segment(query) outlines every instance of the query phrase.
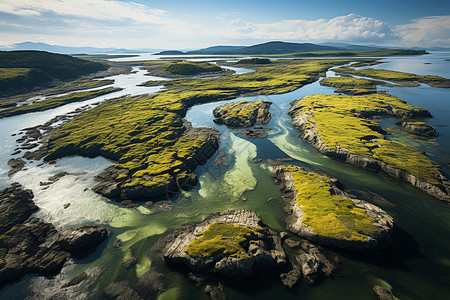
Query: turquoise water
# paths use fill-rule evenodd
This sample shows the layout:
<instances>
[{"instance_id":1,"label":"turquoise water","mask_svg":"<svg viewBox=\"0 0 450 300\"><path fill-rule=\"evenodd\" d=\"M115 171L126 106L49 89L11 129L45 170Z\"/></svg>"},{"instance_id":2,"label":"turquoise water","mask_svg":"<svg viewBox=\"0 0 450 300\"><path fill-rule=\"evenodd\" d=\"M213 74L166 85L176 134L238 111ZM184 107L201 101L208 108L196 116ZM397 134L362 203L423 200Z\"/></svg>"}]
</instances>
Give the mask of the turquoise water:
<instances>
[{"instance_id":1,"label":"turquoise water","mask_svg":"<svg viewBox=\"0 0 450 300\"><path fill-rule=\"evenodd\" d=\"M280 200L281 193L270 177L270 167L264 163L252 163L252 158L294 158L293 163L309 169L317 169L339 178L346 188L381 207L393 216L398 227L394 249L376 256L332 249L325 249L330 256L338 255L343 263L340 275L311 288L303 282L293 291L289 291L276 281L262 284L250 284L246 287L226 287L226 292L234 299L344 299L376 299L371 289L374 284L386 282L392 286L392 292L401 299L444 299L450 292L450 240L450 209L448 205L425 194L408 184L328 158L320 154L298 137L298 131L289 124L290 118L286 113L292 100L311 94L321 93L332 94L334 89L320 86L317 81L290 93L237 99L268 100L273 102L271 112L275 114L268 126L272 128L265 139L242 139L235 131L213 122L212 109L226 101L193 106L185 117L196 126L213 126L222 133L220 148L214 157L196 170L200 183L191 190L172 195L173 207L170 212L156 212L144 206L133 209L126 209L99 196L87 189L94 185L93 176L112 162L101 158L89 159L77 157L60 159L55 166L31 166L15 175L11 180L18 181L35 192L37 205L42 209L36 215L54 224L59 229L89 223L102 223L110 226L112 233L108 241L94 253L82 259L74 259L75 264L67 273L68 278L93 267L101 269L101 276L89 290L92 299L103 299L102 288L111 281L124 280L136 281L152 264L146 256L147 249L162 235L178 225L200 221L206 214L227 209L251 208L255 210L266 224L280 231L284 231L283 212ZM415 88L390 88L386 90L412 104L421 106L431 111L435 118L427 120L436 127L441 136L435 139L416 140L404 135L395 128L395 120L383 120L382 124L392 132L392 136L424 150L436 161L443 164L449 155L449 90L423 86ZM15 145L11 134L21 128L42 123L53 116L74 109L70 107L63 107L58 111L32 114L0 120L3 142L0 157L0 167L7 171L6 162ZM0 298L21 299L29 295L45 280L49 281L48 295L61 293L62 289L55 280L29 275L16 284L8 285L0 291ZM206 299L205 295L179 273L167 270L170 288L161 299ZM87 174L66 176L46 190L41 190L35 179L48 177L62 170L73 172L86 171ZM130 253L139 259L137 267L124 271L119 262ZM419 71L423 58L440 60L433 55L409 58L412 73ZM227 165L214 166L214 158L224 151ZM386 66L405 65L404 58L390 58ZM118 249L113 249L112 242L118 237L125 243ZM438 63L431 63L436 69L436 74L443 71ZM66 211L61 208L68 201L72 204ZM448 72L442 76L450 78Z\"/></svg>"}]
</instances>

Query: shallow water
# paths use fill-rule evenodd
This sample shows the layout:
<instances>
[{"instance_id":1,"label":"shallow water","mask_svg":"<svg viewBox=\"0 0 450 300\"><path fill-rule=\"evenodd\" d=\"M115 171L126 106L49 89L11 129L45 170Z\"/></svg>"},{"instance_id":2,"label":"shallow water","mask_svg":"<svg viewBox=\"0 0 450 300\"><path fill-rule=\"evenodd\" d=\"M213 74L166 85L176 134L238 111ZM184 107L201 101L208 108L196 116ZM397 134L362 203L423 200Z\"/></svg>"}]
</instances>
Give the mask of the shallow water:
<instances>
[{"instance_id":1,"label":"shallow water","mask_svg":"<svg viewBox=\"0 0 450 300\"><path fill-rule=\"evenodd\" d=\"M332 94L334 89L321 86L316 82L289 93L278 95L238 98L243 99L273 101L271 111L274 115L268 126L272 128L267 139L242 139L235 130L213 123L212 110L219 105L232 100L193 106L185 117L196 126L213 126L222 133L220 148L212 159L195 171L200 183L191 190L172 195L173 207L171 212L155 212L143 206L136 209L126 209L108 201L89 190L93 185L94 175L112 163L102 158L91 159L76 157L60 159L54 166L32 167L16 174L12 179L34 190L37 205L42 209L35 215L55 224L58 229L89 223L103 223L110 226L112 233L108 241L94 253L82 259L75 259L75 266L67 272L69 278L89 268L101 268L102 275L91 292L92 299L103 299L101 288L111 281L128 279L132 281L141 276L152 264L144 254L160 235L180 224L200 221L206 214L227 209L251 208L255 210L266 224L277 230L284 230L282 210L280 200L281 193L270 177L270 167L263 163L252 163L253 158L294 158L293 163L306 168L320 170L339 178L345 187L366 198L393 215L399 228L395 250L378 257L371 257L333 249L326 250L331 256L338 255L342 262L341 276L326 280L318 286L310 287L303 282L291 292L277 282L246 288L226 288L227 293L234 299L299 299L375 299L371 289L374 284L385 281L391 285L394 295L402 299L444 299L450 292L450 280L448 276L450 269L450 211L449 206L425 194L408 184L328 158L320 154L298 137L298 131L289 124L290 118L286 113L292 100L308 95L319 93ZM390 88L385 90L411 103L429 109L435 117L428 122L434 125L449 125L448 115L450 90L421 87L414 88ZM41 124L56 115L70 111L83 104L76 104L46 112L0 119L1 137L4 141L0 149L0 164L3 184L8 169L6 163L15 144L12 134L21 128ZM448 127L437 127L440 137L419 142L392 130L392 135L424 150L439 163L448 157L449 142ZM180 274L167 269L167 276L170 280L170 288L160 299L201 299L207 297ZM0 298L21 299L30 294L26 287L39 285L38 277L29 275L16 284L9 285L0 291ZM36 177L42 180L60 171L88 173L81 175L67 175L46 190L42 190ZM131 254L138 258L138 266L126 271L117 262ZM140 91L135 85L150 78L137 75L134 82L129 77L129 91ZM214 159L223 151L226 165L214 166ZM395 119L382 120L383 126L395 129ZM124 242L119 249L114 249L111 244L118 237ZM412 57L411 72L415 72L414 67L422 57ZM48 295L59 292L58 284L48 289ZM404 65L403 58L390 58L391 64L401 60ZM66 202L71 204L65 211L63 206ZM369 197L374 192L381 197ZM330 70L326 76L335 76ZM427 59L434 59L433 53ZM97 102L98 98L89 101Z\"/></svg>"}]
</instances>

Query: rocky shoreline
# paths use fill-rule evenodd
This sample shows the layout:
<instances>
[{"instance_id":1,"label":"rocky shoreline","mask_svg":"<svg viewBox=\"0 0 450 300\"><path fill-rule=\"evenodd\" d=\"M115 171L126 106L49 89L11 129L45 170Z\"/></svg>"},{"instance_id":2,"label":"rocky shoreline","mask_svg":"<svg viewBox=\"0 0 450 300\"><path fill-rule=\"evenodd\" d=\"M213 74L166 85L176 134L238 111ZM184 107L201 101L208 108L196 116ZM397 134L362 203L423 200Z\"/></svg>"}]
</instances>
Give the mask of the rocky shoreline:
<instances>
[{"instance_id":1,"label":"rocky shoreline","mask_svg":"<svg viewBox=\"0 0 450 300\"><path fill-rule=\"evenodd\" d=\"M427 123L421 122L405 121L401 121L397 123L400 126L406 131L410 133L422 136L431 137L437 137L438 135L435 128Z\"/></svg>"},{"instance_id":2,"label":"rocky shoreline","mask_svg":"<svg viewBox=\"0 0 450 300\"><path fill-rule=\"evenodd\" d=\"M322 140L319 132L314 124L309 120L315 115L311 114L306 114L296 108L296 105L300 103L303 98L291 102L291 107L288 113L293 118L290 123L297 128L300 132L299 136L309 144L321 153L327 156L341 160L361 168L382 172L393 177L411 184L426 193L440 200L450 202L450 184L446 178L440 175L440 185L434 185L419 178L403 170L394 167L386 163L376 159L367 157L352 153L346 149L341 147L337 147L333 149L329 148ZM375 110L371 111L367 110L363 113L365 118L376 117L397 116L404 117L406 113L391 107L392 111L380 110ZM427 117L431 116L428 111L411 111L405 116L410 117Z\"/></svg>"},{"instance_id":3,"label":"rocky shoreline","mask_svg":"<svg viewBox=\"0 0 450 300\"><path fill-rule=\"evenodd\" d=\"M29 190L25 190L15 183L9 188L0 190L0 286L16 280L29 273L37 273L41 275L46 275L58 273L64 264L71 255L82 255L93 250L107 238L108 232L104 226L85 226L69 229L59 234L53 225L31 216L38 210L33 201L33 193Z\"/></svg>"}]
</instances>

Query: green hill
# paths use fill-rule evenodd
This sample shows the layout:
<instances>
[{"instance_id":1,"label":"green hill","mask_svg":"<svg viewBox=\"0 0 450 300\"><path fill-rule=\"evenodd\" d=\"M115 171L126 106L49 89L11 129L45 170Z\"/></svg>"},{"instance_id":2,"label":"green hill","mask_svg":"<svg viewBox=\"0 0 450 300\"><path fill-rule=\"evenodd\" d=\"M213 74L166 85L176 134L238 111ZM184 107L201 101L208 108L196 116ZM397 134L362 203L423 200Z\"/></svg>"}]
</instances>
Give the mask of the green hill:
<instances>
[{"instance_id":1,"label":"green hill","mask_svg":"<svg viewBox=\"0 0 450 300\"><path fill-rule=\"evenodd\" d=\"M180 75L196 75L201 73L214 72L218 72L222 71L221 67L215 64L203 62L180 62L176 63L173 63L168 65L166 69L166 71L167 71L173 74Z\"/></svg>"},{"instance_id":2,"label":"green hill","mask_svg":"<svg viewBox=\"0 0 450 300\"><path fill-rule=\"evenodd\" d=\"M56 80L67 80L74 79L81 76L108 69L106 65L77 58L71 56L40 51L0 51L0 96L8 94L14 94L26 91L38 86L42 86Z\"/></svg>"}]
</instances>

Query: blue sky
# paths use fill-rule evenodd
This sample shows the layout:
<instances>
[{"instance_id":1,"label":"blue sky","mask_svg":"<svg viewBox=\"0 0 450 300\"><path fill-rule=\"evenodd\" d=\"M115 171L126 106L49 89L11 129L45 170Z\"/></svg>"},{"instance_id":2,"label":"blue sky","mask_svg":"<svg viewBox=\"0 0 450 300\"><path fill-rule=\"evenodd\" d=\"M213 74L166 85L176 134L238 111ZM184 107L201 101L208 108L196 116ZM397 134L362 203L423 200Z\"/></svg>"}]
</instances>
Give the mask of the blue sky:
<instances>
[{"instance_id":1,"label":"blue sky","mask_svg":"<svg viewBox=\"0 0 450 300\"><path fill-rule=\"evenodd\" d=\"M233 0L225 1L156 1L137 0L133 1L117 0L0 0L0 46L26 41L41 42L60 45L129 48L155 48L178 49L194 48L215 45L248 45L271 40L278 40L315 43L329 41L409 47L450 46L450 1L383 0L379 1L331 1L327 0L311 1L262 0L258 1Z\"/></svg>"}]
</instances>

